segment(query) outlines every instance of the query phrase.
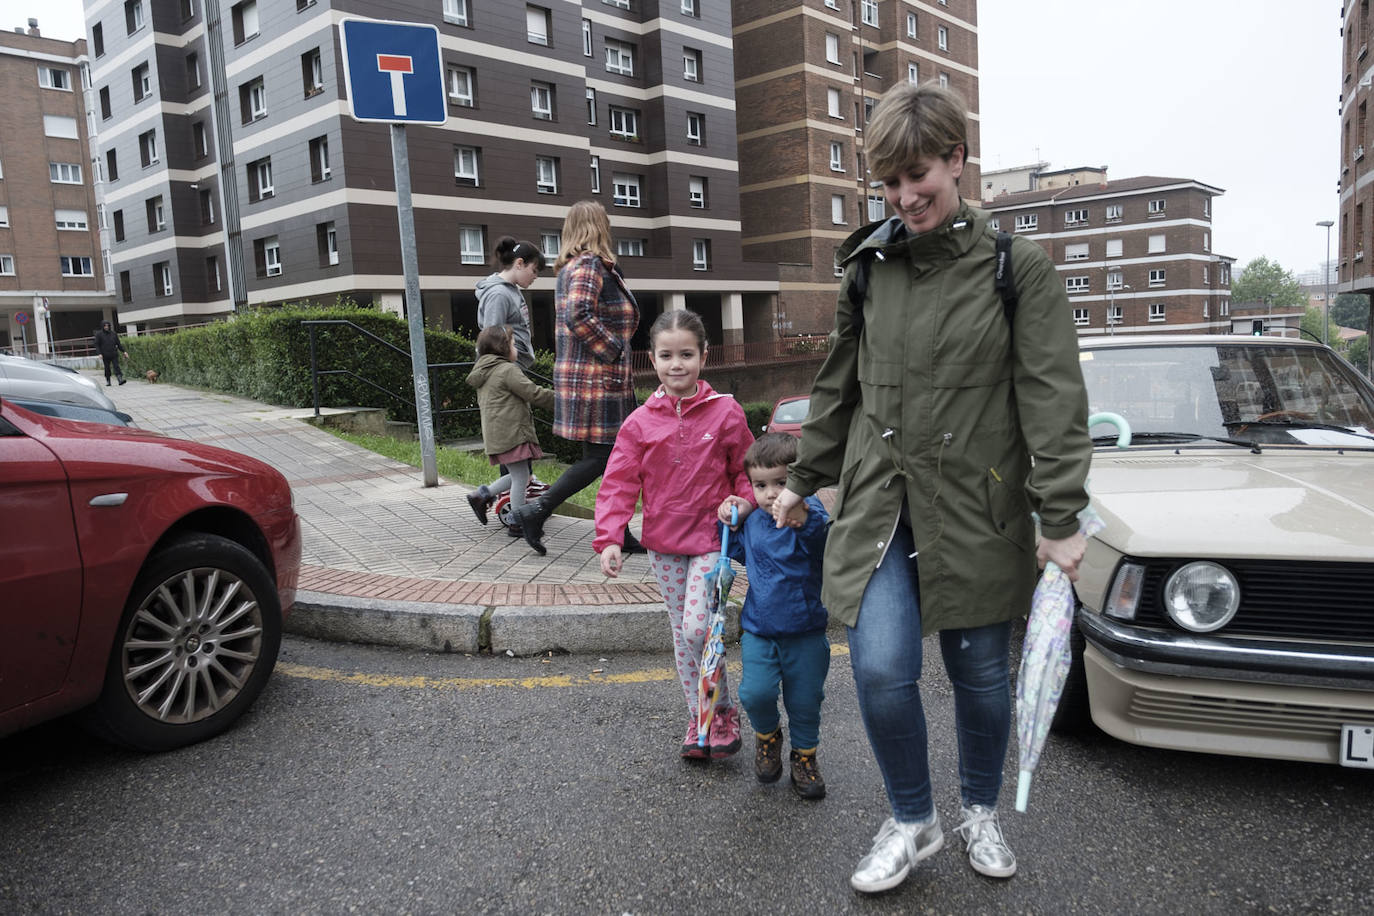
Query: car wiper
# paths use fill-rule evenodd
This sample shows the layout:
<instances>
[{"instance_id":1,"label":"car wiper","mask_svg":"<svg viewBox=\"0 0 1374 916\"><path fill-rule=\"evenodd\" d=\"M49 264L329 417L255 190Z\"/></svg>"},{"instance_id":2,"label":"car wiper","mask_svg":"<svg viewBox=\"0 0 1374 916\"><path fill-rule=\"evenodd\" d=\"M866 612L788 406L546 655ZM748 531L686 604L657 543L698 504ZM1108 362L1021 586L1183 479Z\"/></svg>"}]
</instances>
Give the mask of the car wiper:
<instances>
[{"instance_id":1,"label":"car wiper","mask_svg":"<svg viewBox=\"0 0 1374 916\"><path fill-rule=\"evenodd\" d=\"M1374 435L1358 432L1347 427L1336 424L1330 424L1317 421L1301 420L1290 418L1266 418L1247 421L1231 421L1225 425L1230 426L1257 426L1308 429L1337 432L1352 436L1374 440Z\"/></svg>"},{"instance_id":2,"label":"car wiper","mask_svg":"<svg viewBox=\"0 0 1374 916\"><path fill-rule=\"evenodd\" d=\"M1188 442L1202 440L1213 441L1245 448L1256 454L1261 454L1262 450L1256 441L1228 437L1210 436L1187 432L1175 431L1132 431L1131 440L1133 444L1140 441ZM1094 437L1092 441L1095 446L1101 444L1114 444L1117 439L1116 434Z\"/></svg>"}]
</instances>

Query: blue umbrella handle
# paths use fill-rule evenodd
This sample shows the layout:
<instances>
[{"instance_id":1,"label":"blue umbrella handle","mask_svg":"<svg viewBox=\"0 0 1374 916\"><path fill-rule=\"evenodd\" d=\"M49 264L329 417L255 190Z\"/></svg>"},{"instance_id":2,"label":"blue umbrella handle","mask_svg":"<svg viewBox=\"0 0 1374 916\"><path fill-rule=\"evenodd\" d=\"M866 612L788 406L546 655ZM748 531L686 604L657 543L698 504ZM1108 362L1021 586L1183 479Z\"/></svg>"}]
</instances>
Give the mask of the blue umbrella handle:
<instances>
[{"instance_id":1,"label":"blue umbrella handle","mask_svg":"<svg viewBox=\"0 0 1374 916\"><path fill-rule=\"evenodd\" d=\"M1131 433L1129 422L1119 414L1111 412L1099 412L1090 415L1087 422L1089 429L1098 424L1110 424L1115 426L1118 431L1117 446L1124 449L1130 445Z\"/></svg>"},{"instance_id":2,"label":"blue umbrella handle","mask_svg":"<svg viewBox=\"0 0 1374 916\"><path fill-rule=\"evenodd\" d=\"M722 557L728 556L728 546L729 534L731 527L738 525L738 506L731 504L731 521L729 526L722 522L721 553Z\"/></svg>"}]
</instances>

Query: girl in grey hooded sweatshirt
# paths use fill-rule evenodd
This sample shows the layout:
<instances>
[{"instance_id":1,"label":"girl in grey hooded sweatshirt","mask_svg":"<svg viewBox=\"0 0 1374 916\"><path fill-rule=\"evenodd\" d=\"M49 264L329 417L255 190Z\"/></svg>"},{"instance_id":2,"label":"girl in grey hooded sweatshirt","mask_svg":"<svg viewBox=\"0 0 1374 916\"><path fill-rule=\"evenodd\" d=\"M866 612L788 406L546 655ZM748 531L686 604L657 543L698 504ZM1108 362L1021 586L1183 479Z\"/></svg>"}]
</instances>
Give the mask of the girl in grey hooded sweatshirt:
<instances>
[{"instance_id":1,"label":"girl in grey hooded sweatshirt","mask_svg":"<svg viewBox=\"0 0 1374 916\"><path fill-rule=\"evenodd\" d=\"M479 330L494 326L508 325L514 334L518 365L526 369L533 365L535 358L531 340L531 324L529 308L522 290L529 287L542 270L545 263L544 255L536 245L507 236L498 240L493 257L493 267L497 270L477 284Z\"/></svg>"}]
</instances>

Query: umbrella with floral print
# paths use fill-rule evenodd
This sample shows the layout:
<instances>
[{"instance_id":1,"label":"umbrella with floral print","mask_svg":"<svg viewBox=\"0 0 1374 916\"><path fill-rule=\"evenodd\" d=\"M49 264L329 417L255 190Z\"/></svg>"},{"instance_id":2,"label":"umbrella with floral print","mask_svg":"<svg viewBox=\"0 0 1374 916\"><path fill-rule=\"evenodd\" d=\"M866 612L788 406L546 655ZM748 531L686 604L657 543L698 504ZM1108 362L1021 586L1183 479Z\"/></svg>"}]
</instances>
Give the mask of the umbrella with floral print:
<instances>
[{"instance_id":1,"label":"umbrella with floral print","mask_svg":"<svg viewBox=\"0 0 1374 916\"><path fill-rule=\"evenodd\" d=\"M707 585L708 632L699 667L697 724L698 728L698 746L705 747L708 741L709 727L714 715L724 668L724 644L725 610L735 573L728 556L728 543L731 527L738 525L738 508L731 506L731 526L722 523L721 548L718 560L706 576Z\"/></svg>"}]
</instances>

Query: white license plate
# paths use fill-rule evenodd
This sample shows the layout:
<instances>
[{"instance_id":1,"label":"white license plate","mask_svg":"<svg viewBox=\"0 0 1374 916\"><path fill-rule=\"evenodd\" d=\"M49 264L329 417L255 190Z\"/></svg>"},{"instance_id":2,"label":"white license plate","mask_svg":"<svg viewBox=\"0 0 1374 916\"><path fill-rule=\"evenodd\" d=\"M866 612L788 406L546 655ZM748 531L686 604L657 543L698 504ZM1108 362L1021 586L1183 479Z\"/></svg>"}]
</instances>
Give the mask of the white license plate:
<instances>
[{"instance_id":1,"label":"white license plate","mask_svg":"<svg viewBox=\"0 0 1374 916\"><path fill-rule=\"evenodd\" d=\"M1374 768L1374 725L1344 724L1342 728L1340 751L1340 764L1347 767Z\"/></svg>"}]
</instances>

